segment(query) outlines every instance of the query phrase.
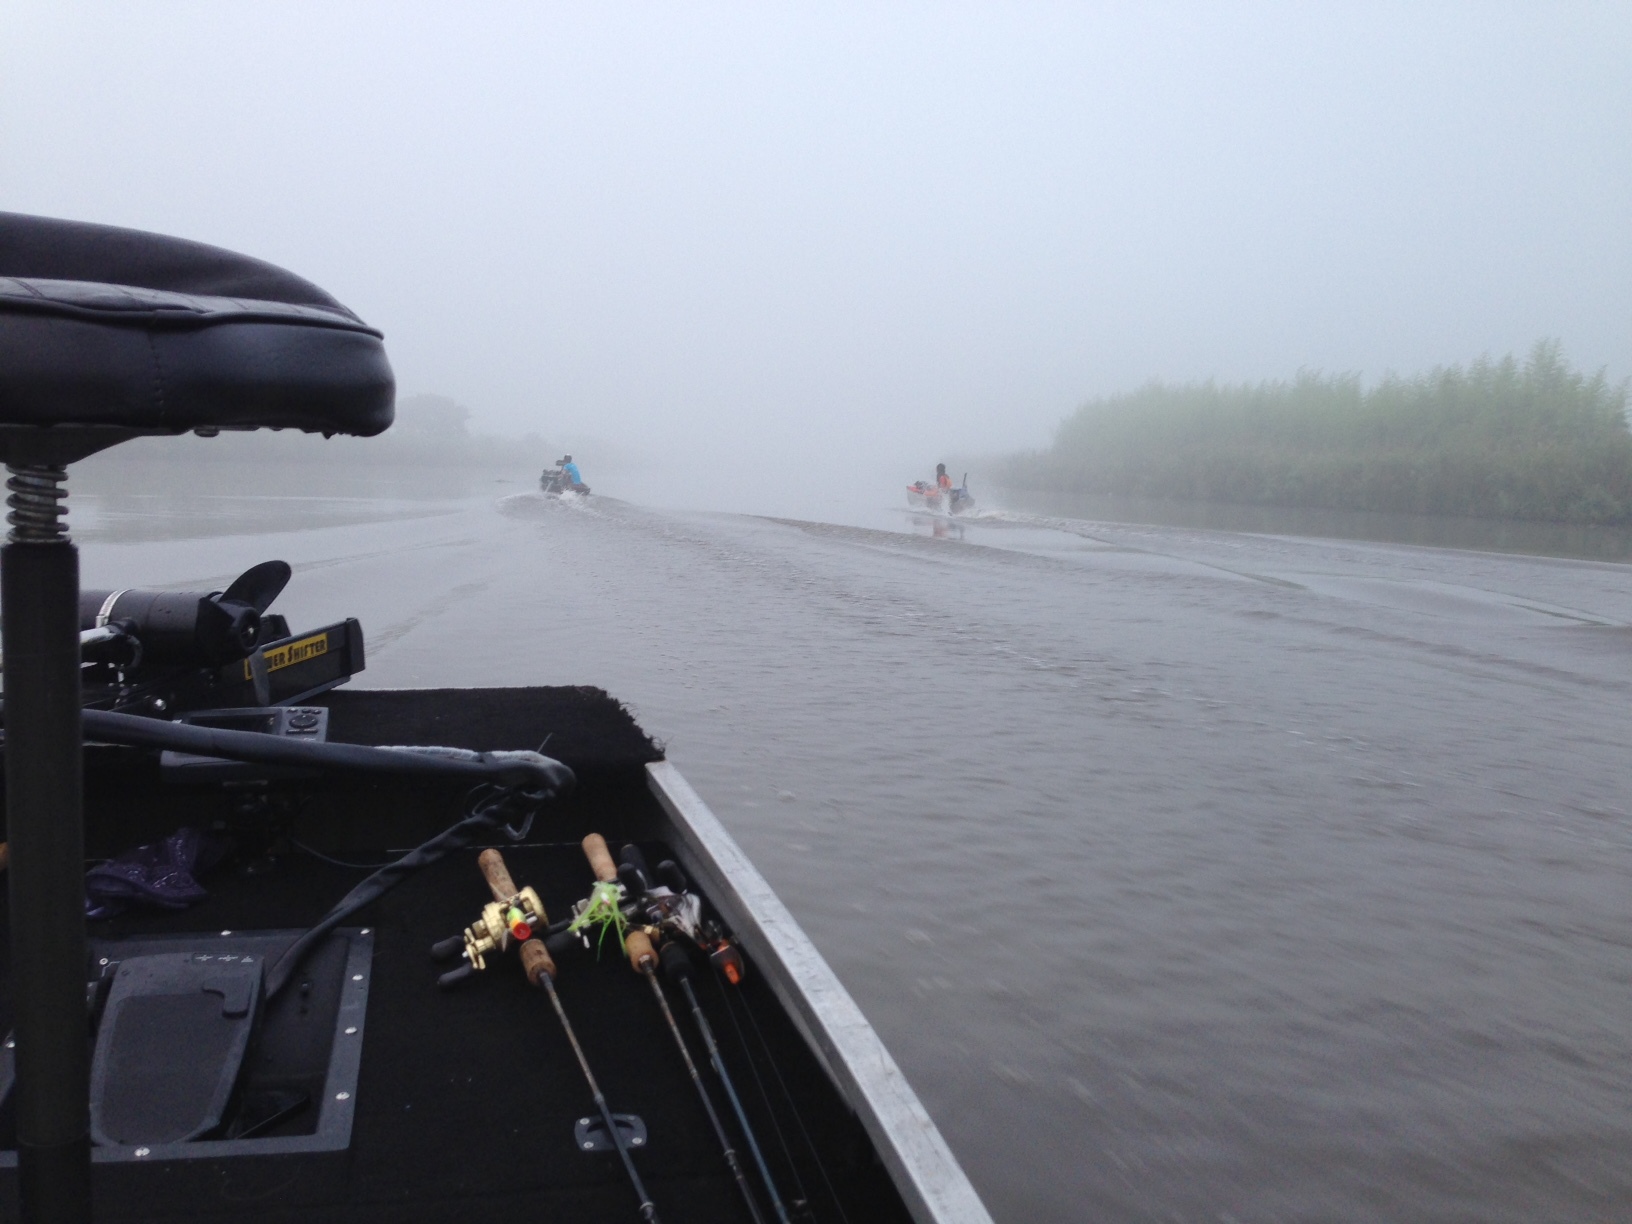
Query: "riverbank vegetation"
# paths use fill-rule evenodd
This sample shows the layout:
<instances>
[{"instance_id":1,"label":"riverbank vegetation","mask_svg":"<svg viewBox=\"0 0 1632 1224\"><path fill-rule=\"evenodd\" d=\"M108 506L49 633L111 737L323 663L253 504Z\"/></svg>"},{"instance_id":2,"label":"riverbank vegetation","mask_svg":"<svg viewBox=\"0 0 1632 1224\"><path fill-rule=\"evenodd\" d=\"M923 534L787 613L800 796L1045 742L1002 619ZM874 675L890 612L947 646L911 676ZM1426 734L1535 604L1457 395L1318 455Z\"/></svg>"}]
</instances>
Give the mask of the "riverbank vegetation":
<instances>
[{"instance_id":1,"label":"riverbank vegetation","mask_svg":"<svg viewBox=\"0 0 1632 1224\"><path fill-rule=\"evenodd\" d=\"M1480 361L1408 378L1390 376L1368 390L1355 375L1301 374L1292 381L1245 385L1152 383L1137 391L1090 401L1062 423L1050 448L1009 458L998 473L1000 482L1014 489L1117 494L1190 500L1593 523L1632 523L1632 436L1627 423L1628 387L1572 369L1555 343L1540 343L1525 360Z\"/></svg>"}]
</instances>

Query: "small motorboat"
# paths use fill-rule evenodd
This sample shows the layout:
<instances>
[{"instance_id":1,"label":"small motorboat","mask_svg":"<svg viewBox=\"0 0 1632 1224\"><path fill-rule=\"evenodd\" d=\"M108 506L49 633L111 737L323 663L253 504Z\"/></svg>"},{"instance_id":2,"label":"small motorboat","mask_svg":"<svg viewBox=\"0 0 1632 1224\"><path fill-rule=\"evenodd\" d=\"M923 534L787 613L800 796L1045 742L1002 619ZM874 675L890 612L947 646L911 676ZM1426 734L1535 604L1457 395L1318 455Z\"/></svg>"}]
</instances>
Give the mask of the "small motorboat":
<instances>
[{"instance_id":1,"label":"small motorboat","mask_svg":"<svg viewBox=\"0 0 1632 1224\"><path fill-rule=\"evenodd\" d=\"M932 482L920 480L906 487L909 508L936 511L943 508L944 498L941 490Z\"/></svg>"},{"instance_id":2,"label":"small motorboat","mask_svg":"<svg viewBox=\"0 0 1632 1224\"><path fill-rule=\"evenodd\" d=\"M974 509L975 501L967 486L967 472L962 484L944 490L932 481L918 480L906 488L908 508L955 514L962 514Z\"/></svg>"},{"instance_id":3,"label":"small motorboat","mask_svg":"<svg viewBox=\"0 0 1632 1224\"><path fill-rule=\"evenodd\" d=\"M543 492L550 496L558 496L573 494L589 495L591 489L586 483L574 483L568 473L562 467L544 468L540 478L540 486Z\"/></svg>"}]
</instances>

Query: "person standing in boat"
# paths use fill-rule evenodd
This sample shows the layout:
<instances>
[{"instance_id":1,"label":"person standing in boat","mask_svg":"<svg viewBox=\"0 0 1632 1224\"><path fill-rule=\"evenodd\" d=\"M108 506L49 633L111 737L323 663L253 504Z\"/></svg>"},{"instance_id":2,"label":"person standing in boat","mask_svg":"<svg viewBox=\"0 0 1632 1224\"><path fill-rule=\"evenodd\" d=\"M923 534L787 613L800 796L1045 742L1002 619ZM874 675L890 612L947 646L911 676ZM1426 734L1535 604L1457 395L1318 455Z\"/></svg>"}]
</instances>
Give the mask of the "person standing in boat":
<instances>
[{"instance_id":1,"label":"person standing in boat","mask_svg":"<svg viewBox=\"0 0 1632 1224\"><path fill-rule=\"evenodd\" d=\"M936 467L936 488L944 495L950 494L953 486L944 463L938 463Z\"/></svg>"}]
</instances>

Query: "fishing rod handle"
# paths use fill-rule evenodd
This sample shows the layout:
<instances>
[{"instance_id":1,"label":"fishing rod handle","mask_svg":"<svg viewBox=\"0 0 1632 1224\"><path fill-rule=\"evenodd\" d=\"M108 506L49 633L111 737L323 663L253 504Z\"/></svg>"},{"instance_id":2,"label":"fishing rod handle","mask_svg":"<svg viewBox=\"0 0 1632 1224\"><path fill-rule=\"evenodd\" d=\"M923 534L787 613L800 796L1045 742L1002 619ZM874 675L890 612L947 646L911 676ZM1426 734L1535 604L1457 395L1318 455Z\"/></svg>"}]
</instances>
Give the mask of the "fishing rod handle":
<instances>
[{"instance_id":1,"label":"fishing rod handle","mask_svg":"<svg viewBox=\"0 0 1632 1224\"><path fill-rule=\"evenodd\" d=\"M431 957L436 960L448 960L463 952L466 945L464 935L461 933L438 942L431 947Z\"/></svg>"},{"instance_id":2,"label":"fishing rod handle","mask_svg":"<svg viewBox=\"0 0 1632 1224\"><path fill-rule=\"evenodd\" d=\"M556 973L556 966L542 940L533 938L522 943L519 950L520 959L530 984L536 987L543 984L541 978L547 977L553 980Z\"/></svg>"},{"instance_id":3,"label":"fishing rod handle","mask_svg":"<svg viewBox=\"0 0 1632 1224\"><path fill-rule=\"evenodd\" d=\"M654 972L658 964L658 956L647 933L638 927L626 931L624 938L624 944L631 966L634 970L643 974Z\"/></svg>"},{"instance_id":4,"label":"fishing rod handle","mask_svg":"<svg viewBox=\"0 0 1632 1224\"><path fill-rule=\"evenodd\" d=\"M616 882L618 878L617 866L610 853L604 838L599 833L591 833L582 840L582 848L598 881L603 882Z\"/></svg>"},{"instance_id":5,"label":"fishing rod handle","mask_svg":"<svg viewBox=\"0 0 1632 1224\"><path fill-rule=\"evenodd\" d=\"M509 901L517 895L519 891L512 880L502 856L498 850L490 848L481 852L478 858L478 864L492 891L495 901L502 904Z\"/></svg>"}]
</instances>

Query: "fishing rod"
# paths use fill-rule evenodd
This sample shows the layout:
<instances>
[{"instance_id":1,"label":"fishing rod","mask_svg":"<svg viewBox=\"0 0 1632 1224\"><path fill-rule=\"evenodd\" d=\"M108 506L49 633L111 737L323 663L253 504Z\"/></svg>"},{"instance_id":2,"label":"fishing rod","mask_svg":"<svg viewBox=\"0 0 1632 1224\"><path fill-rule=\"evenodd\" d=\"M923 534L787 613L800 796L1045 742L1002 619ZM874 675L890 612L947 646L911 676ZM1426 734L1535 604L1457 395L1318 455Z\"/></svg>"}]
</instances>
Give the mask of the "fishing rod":
<instances>
[{"instance_id":1,"label":"fishing rod","mask_svg":"<svg viewBox=\"0 0 1632 1224\"><path fill-rule=\"evenodd\" d=\"M679 939L705 952L710 963L729 984L740 985L747 970L736 938L724 931L717 920L704 918L702 898L691 889L681 868L670 859L660 862L654 874L636 845L624 844L620 861L613 865L603 837L591 833L582 844L598 879L587 898L572 905L570 915L546 928L546 948L557 958L570 958L590 947L590 935L595 932L599 948L610 932L622 946L627 930L643 927L653 939Z\"/></svg>"},{"instance_id":2,"label":"fishing rod","mask_svg":"<svg viewBox=\"0 0 1632 1224\"><path fill-rule=\"evenodd\" d=\"M597 892L603 899L618 896L634 904L615 908L618 919L626 921L625 911L643 915L662 933L671 937L663 942L658 954L661 967L671 980L678 981L686 995L713 1068L732 1107L780 1223L792 1224L691 983L692 962L684 947L673 935L683 935L708 953L710 961L735 985L743 979L743 963L735 942L722 934L714 923L702 921L700 897L690 891L680 867L668 859L659 865L658 876L664 882L656 886L639 848L629 844L622 849L622 864L614 864L599 834L585 838L584 848L598 879ZM582 908L574 926L581 930L589 908Z\"/></svg>"},{"instance_id":3,"label":"fishing rod","mask_svg":"<svg viewBox=\"0 0 1632 1224\"><path fill-rule=\"evenodd\" d=\"M659 953L660 962L665 973L671 980L678 981L691 1007L694 1020L701 1035L711 1063L732 1106L781 1224L791 1224L788 1213L778 1192L740 1100L725 1066L711 1028L701 1008L691 982L693 968L691 960L681 944L671 940L664 943Z\"/></svg>"},{"instance_id":4,"label":"fishing rod","mask_svg":"<svg viewBox=\"0 0 1632 1224\"><path fill-rule=\"evenodd\" d=\"M556 966L542 940L532 936L533 929L545 925L546 917L542 903L533 888L517 889L498 850L488 848L477 859L495 900L484 908L483 915L460 937L443 941L432 947L433 955L446 956L456 947L462 947L466 964L438 978L445 989L484 969L487 955L505 951L511 941L519 943L518 954L530 984L545 990L586 1080L606 1131L617 1151L640 1202L641 1217L650 1224L660 1224L656 1209L635 1167L619 1117L613 1114L598 1084L557 993L554 982Z\"/></svg>"},{"instance_id":5,"label":"fishing rod","mask_svg":"<svg viewBox=\"0 0 1632 1224\"><path fill-rule=\"evenodd\" d=\"M658 956L651 941L658 928L634 927L623 936L624 948L631 967L647 980L703 1105L705 1112L723 1151L724 1158L734 1177L755 1224L764 1224L764 1219L752 1193L737 1153L717 1113L656 975ZM583 840L583 850L600 884L617 884L621 872L613 863L603 838L593 832Z\"/></svg>"}]
</instances>

